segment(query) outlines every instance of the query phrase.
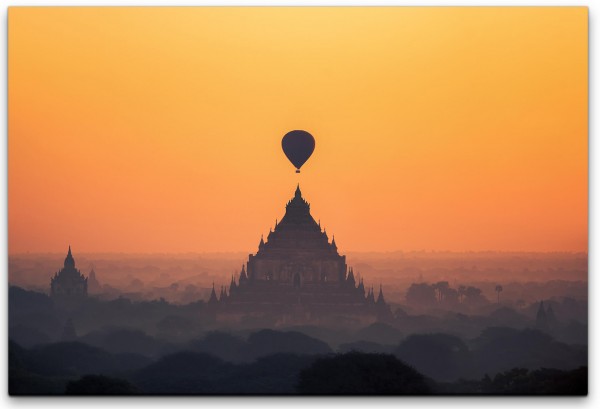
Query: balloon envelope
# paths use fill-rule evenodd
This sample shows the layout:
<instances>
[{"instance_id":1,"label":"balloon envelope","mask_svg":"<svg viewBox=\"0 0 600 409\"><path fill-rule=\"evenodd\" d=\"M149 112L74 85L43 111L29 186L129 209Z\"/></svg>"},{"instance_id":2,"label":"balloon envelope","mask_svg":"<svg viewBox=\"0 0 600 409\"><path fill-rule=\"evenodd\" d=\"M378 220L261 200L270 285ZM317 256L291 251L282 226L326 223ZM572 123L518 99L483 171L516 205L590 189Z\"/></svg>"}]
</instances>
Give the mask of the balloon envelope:
<instances>
[{"instance_id":1,"label":"balloon envelope","mask_svg":"<svg viewBox=\"0 0 600 409\"><path fill-rule=\"evenodd\" d=\"M308 132L301 130L293 130L285 135L282 140L282 147L285 154L292 164L297 168L296 172L299 173L301 167L308 159L312 154L315 148L315 141L313 136Z\"/></svg>"}]
</instances>

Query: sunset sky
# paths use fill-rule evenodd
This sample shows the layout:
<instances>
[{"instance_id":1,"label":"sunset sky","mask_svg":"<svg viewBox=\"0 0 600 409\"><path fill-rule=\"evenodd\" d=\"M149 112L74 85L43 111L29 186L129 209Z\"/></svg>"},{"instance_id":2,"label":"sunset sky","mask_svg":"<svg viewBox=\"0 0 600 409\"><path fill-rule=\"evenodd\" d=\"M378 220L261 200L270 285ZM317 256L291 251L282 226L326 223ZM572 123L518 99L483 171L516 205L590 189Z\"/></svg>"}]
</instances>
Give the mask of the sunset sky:
<instances>
[{"instance_id":1,"label":"sunset sky","mask_svg":"<svg viewBox=\"0 0 600 409\"><path fill-rule=\"evenodd\" d=\"M281 218L298 182L315 218L335 237L340 251L450 250L455 251L588 251L588 8L519 8L37 8L12 8L8 12L8 216L9 252L63 252L70 243L75 252L173 252L256 251L261 236ZM305 129L315 136L316 150L298 175L281 150L281 136L293 129Z\"/></svg>"}]
</instances>

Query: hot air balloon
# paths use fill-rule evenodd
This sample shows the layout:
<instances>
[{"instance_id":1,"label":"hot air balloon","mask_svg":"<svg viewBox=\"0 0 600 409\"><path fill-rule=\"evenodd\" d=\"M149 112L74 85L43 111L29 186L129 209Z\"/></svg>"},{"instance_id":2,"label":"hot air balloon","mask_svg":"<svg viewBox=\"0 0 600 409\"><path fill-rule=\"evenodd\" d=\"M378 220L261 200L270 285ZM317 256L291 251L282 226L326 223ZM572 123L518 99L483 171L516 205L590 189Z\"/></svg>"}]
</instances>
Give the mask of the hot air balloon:
<instances>
[{"instance_id":1,"label":"hot air balloon","mask_svg":"<svg viewBox=\"0 0 600 409\"><path fill-rule=\"evenodd\" d=\"M282 142L282 147L286 156L295 167L296 169L296 173L300 173L300 169L302 166L309 158L312 154L315 148L315 141L313 136L308 132L301 130L293 130L284 135Z\"/></svg>"}]
</instances>

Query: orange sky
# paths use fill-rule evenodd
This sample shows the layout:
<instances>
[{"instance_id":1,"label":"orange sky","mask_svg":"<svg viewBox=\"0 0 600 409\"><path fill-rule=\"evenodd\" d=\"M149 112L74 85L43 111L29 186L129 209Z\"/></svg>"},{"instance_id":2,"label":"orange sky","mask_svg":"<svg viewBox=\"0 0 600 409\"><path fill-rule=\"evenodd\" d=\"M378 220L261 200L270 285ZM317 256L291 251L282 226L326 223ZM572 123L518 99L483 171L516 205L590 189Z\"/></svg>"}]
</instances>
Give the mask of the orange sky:
<instances>
[{"instance_id":1,"label":"orange sky","mask_svg":"<svg viewBox=\"0 0 600 409\"><path fill-rule=\"evenodd\" d=\"M446 250L587 251L588 8L78 8L12 8L8 17L8 202L9 252L64 252L70 243L75 252L153 252L256 251L261 233L267 233L299 182L315 216L335 237L340 251ZM298 176L281 151L281 137L292 129L305 129L316 137L316 150Z\"/></svg>"}]
</instances>

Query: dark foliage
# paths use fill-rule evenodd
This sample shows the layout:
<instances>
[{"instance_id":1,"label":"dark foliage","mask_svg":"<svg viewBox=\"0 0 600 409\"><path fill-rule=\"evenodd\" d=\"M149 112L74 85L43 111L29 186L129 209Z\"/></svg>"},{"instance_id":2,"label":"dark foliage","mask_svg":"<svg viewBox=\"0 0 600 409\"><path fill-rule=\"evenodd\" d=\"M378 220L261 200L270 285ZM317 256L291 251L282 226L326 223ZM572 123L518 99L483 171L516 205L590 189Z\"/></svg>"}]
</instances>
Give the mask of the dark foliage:
<instances>
[{"instance_id":1,"label":"dark foliage","mask_svg":"<svg viewBox=\"0 0 600 409\"><path fill-rule=\"evenodd\" d=\"M362 341L376 342L382 344L395 344L399 343L403 336L399 330L387 324L376 322L356 332L355 337Z\"/></svg>"},{"instance_id":2,"label":"dark foliage","mask_svg":"<svg viewBox=\"0 0 600 409\"><path fill-rule=\"evenodd\" d=\"M25 347L31 347L36 345L48 343L51 341L49 336L45 333L37 329L33 328L23 325L17 325L9 327L9 338L13 340L21 345Z\"/></svg>"},{"instance_id":3,"label":"dark foliage","mask_svg":"<svg viewBox=\"0 0 600 409\"><path fill-rule=\"evenodd\" d=\"M366 341L357 341L350 343L344 343L339 345L337 352L341 353L345 353L353 351L359 352L372 353L382 353L389 354L393 353L396 348L396 345L383 345L378 343Z\"/></svg>"},{"instance_id":4,"label":"dark foliage","mask_svg":"<svg viewBox=\"0 0 600 409\"><path fill-rule=\"evenodd\" d=\"M185 336L190 327L193 327L194 322L189 318L178 315L168 315L156 324L158 330L162 333L171 337L177 338L180 337Z\"/></svg>"},{"instance_id":5,"label":"dark foliage","mask_svg":"<svg viewBox=\"0 0 600 409\"><path fill-rule=\"evenodd\" d=\"M144 332L140 330L128 328L114 328L98 331L94 331L80 338L81 341L105 350L111 353L120 354L135 353L150 357L157 357L163 353L172 352L172 348L168 343L158 341L156 338L149 336Z\"/></svg>"},{"instance_id":6,"label":"dark foliage","mask_svg":"<svg viewBox=\"0 0 600 409\"><path fill-rule=\"evenodd\" d=\"M477 378L486 373L495 373L517 367L532 369L544 367L550 367L564 370L587 364L587 348L574 346L555 341L551 336L540 331L531 329L519 330L503 327L493 327L483 331L480 337L473 341L473 359L477 364Z\"/></svg>"},{"instance_id":7,"label":"dark foliage","mask_svg":"<svg viewBox=\"0 0 600 409\"><path fill-rule=\"evenodd\" d=\"M468 374L471 366L471 358L466 344L458 337L446 334L423 334L421 335L411 335L396 349L395 355L402 360L413 366L425 375L437 380L453 380Z\"/></svg>"},{"instance_id":8,"label":"dark foliage","mask_svg":"<svg viewBox=\"0 0 600 409\"><path fill-rule=\"evenodd\" d=\"M532 369L550 367L562 370L568 370L587 364L587 348L583 346L569 345L554 340L551 335L537 330L527 329L522 330L504 327L486 328L477 338L470 341L468 345L458 337L447 334L417 334L409 336L394 352L397 357L413 366L420 372L437 381L448 382L460 379L480 379L485 373L494 374L517 367Z\"/></svg>"},{"instance_id":9,"label":"dark foliage","mask_svg":"<svg viewBox=\"0 0 600 409\"><path fill-rule=\"evenodd\" d=\"M232 373L234 366L214 356L190 352L182 352L162 357L159 361L136 372L132 377L133 382L145 392L151 394L206 394L217 393L221 379Z\"/></svg>"},{"instance_id":10,"label":"dark foliage","mask_svg":"<svg viewBox=\"0 0 600 409\"><path fill-rule=\"evenodd\" d=\"M148 364L149 359L139 355L131 354L111 354L101 349L77 342L64 342L45 345L28 350L22 349L12 342L9 347L9 354L13 356L12 361L15 366L29 372L44 376L79 376L90 373L103 374L111 374L136 369Z\"/></svg>"},{"instance_id":11,"label":"dark foliage","mask_svg":"<svg viewBox=\"0 0 600 409\"><path fill-rule=\"evenodd\" d=\"M60 395L64 394L66 383L71 379L67 377L43 376L26 371L22 369L9 369L9 374L8 391L10 396L55 395Z\"/></svg>"},{"instance_id":12,"label":"dark foliage","mask_svg":"<svg viewBox=\"0 0 600 409\"><path fill-rule=\"evenodd\" d=\"M433 307L436 303L436 294L434 289L431 285L424 283L413 283L407 291L406 296L407 304L423 308L428 307Z\"/></svg>"},{"instance_id":13,"label":"dark foliage","mask_svg":"<svg viewBox=\"0 0 600 409\"><path fill-rule=\"evenodd\" d=\"M565 371L544 368L532 371L522 368L515 368L498 374L492 379L487 376L481 381L481 391L486 394L517 395L565 395L584 396L588 394L588 367L581 367L577 369L569 371Z\"/></svg>"},{"instance_id":14,"label":"dark foliage","mask_svg":"<svg viewBox=\"0 0 600 409\"><path fill-rule=\"evenodd\" d=\"M132 385L127 380L112 378L100 375L86 375L78 380L69 382L66 387L65 392L66 395L130 395L137 394L139 391Z\"/></svg>"},{"instance_id":15,"label":"dark foliage","mask_svg":"<svg viewBox=\"0 0 600 409\"><path fill-rule=\"evenodd\" d=\"M351 352L346 354L320 358L310 367L301 372L297 391L302 394L317 395L419 395L430 393L430 387L424 376L392 355L380 354L370 354L355 352Z\"/></svg>"},{"instance_id":16,"label":"dark foliage","mask_svg":"<svg viewBox=\"0 0 600 409\"><path fill-rule=\"evenodd\" d=\"M307 368L314 363L317 358L313 356L289 354L277 354L260 358L252 363L238 366L234 374L223 380L223 393L238 394L292 394L296 393L296 387L300 371Z\"/></svg>"},{"instance_id":17,"label":"dark foliage","mask_svg":"<svg viewBox=\"0 0 600 409\"><path fill-rule=\"evenodd\" d=\"M294 394L299 372L308 367L314 362L315 358L311 356L288 354L277 354L262 358L252 363L236 365L224 361L211 355L189 352L183 352L164 357L157 362L136 372L131 379L145 394L176 394L180 395L205 394Z\"/></svg>"},{"instance_id":18,"label":"dark foliage","mask_svg":"<svg viewBox=\"0 0 600 409\"><path fill-rule=\"evenodd\" d=\"M42 311L50 311L54 307L51 299L45 294L39 292L26 290L16 286L9 286L9 313L19 312L20 313L24 313Z\"/></svg>"},{"instance_id":19,"label":"dark foliage","mask_svg":"<svg viewBox=\"0 0 600 409\"><path fill-rule=\"evenodd\" d=\"M9 380L8 391L11 396L36 395L54 395L63 394L67 379L62 377L52 377L44 376L30 372L26 366L28 351L24 349L14 342L9 340L9 363Z\"/></svg>"},{"instance_id":20,"label":"dark foliage","mask_svg":"<svg viewBox=\"0 0 600 409\"><path fill-rule=\"evenodd\" d=\"M490 313L489 317L490 321L494 322L494 325L501 326L509 326L517 328L521 328L526 326L529 322L528 318L522 314L517 313L514 309L506 307L502 307L497 309Z\"/></svg>"},{"instance_id":21,"label":"dark foliage","mask_svg":"<svg viewBox=\"0 0 600 409\"><path fill-rule=\"evenodd\" d=\"M202 339L193 341L188 344L189 349L195 352L205 353L213 355L227 361L236 362L250 361L254 358L245 353L246 341L241 338L224 332L214 331L206 334Z\"/></svg>"},{"instance_id":22,"label":"dark foliage","mask_svg":"<svg viewBox=\"0 0 600 409\"><path fill-rule=\"evenodd\" d=\"M247 343L247 353L251 356L256 358L273 354L281 353L302 354L310 355L313 354L325 354L333 352L329 346L324 342L310 337L301 333L292 331L288 332L282 332L265 329L251 334L248 338Z\"/></svg>"}]
</instances>

